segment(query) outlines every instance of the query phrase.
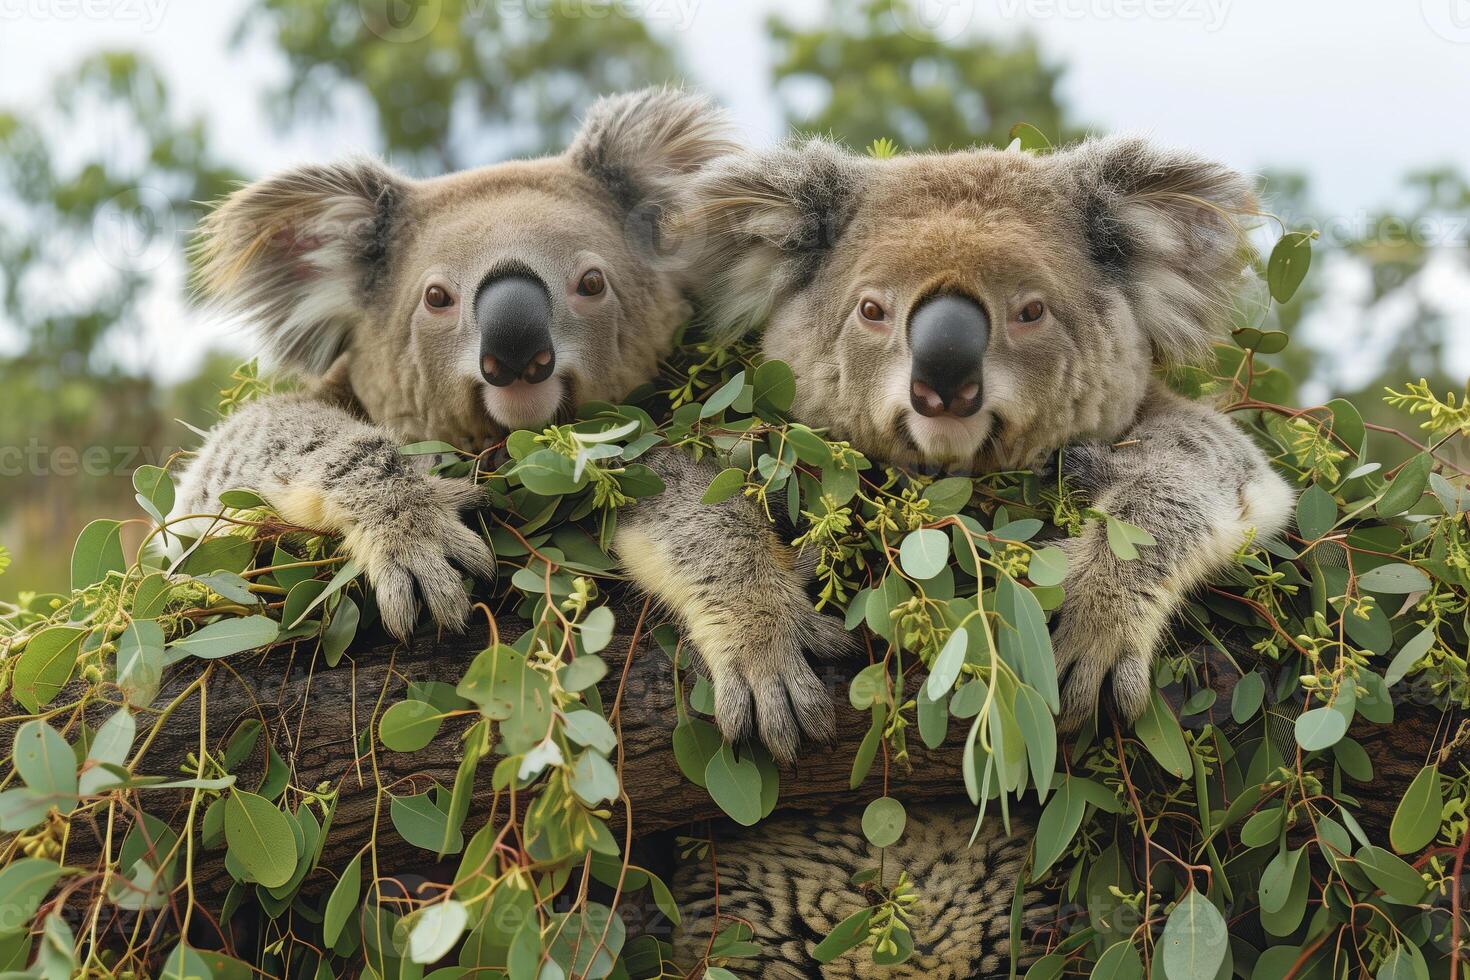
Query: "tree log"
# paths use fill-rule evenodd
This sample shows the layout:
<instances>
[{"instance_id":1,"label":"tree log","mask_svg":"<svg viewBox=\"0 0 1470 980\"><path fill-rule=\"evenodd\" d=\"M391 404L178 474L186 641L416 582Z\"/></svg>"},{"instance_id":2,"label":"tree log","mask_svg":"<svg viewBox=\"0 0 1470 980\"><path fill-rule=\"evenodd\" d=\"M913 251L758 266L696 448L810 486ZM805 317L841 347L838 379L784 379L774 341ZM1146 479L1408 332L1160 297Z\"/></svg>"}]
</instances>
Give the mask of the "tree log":
<instances>
[{"instance_id":1,"label":"tree log","mask_svg":"<svg viewBox=\"0 0 1470 980\"><path fill-rule=\"evenodd\" d=\"M240 724L251 718L260 720L298 787L334 786L341 794L321 861L340 868L367 842L376 825L378 868L383 875L424 873L433 856L400 840L389 817L389 801L378 785L398 796L453 783L461 752L459 736L469 724L467 717L448 722L425 748L408 754L385 750L373 730L370 751L357 753L358 738L376 715L403 698L408 681L455 683L488 638L481 628L463 636L419 638L409 646L389 645L348 655L333 669L276 651L253 660L234 658L214 671L207 687L207 744L217 753ZM672 666L646 633L637 641L621 632L603 653L611 670L599 687L606 708L617 702L624 786L632 803L632 835L637 837L723 815L707 792L684 778L673 755L671 736L676 723ZM961 743L954 729L940 750L928 751L916 734L908 740L910 767L889 764L881 753L862 787L849 790L851 763L869 725L869 714L852 709L845 694L852 666L827 672L837 716L836 744L811 751L798 765L781 773L780 808L821 812L837 803L868 801L883 790L909 803L961 794ZM1374 785L1359 788L1365 811L1359 818L1370 833L1384 834L1402 790L1462 719L1434 706L1403 707L1393 725L1355 725L1353 732L1375 765ZM200 690L181 703L150 749L144 771L176 777L187 755L199 746ZM195 855L194 890L200 897L219 896L232 884L220 850ZM465 830L467 836L484 823L491 811L488 766L483 766ZM1211 681L1220 693L1212 718L1228 735L1231 675L1212 670ZM197 668L176 670L156 703L166 703L199 676ZM88 863L94 842L75 834L69 864ZM614 810L615 833L622 835L627 814ZM509 642L519 633L501 622L501 640Z\"/></svg>"}]
</instances>

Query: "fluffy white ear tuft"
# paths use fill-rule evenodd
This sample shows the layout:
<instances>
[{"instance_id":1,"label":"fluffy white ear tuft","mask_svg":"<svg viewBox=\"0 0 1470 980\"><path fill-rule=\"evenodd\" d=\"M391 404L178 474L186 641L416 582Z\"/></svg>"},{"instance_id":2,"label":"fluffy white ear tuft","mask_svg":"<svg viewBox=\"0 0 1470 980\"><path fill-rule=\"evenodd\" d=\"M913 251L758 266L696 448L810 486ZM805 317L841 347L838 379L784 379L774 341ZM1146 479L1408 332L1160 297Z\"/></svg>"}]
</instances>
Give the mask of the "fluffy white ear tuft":
<instances>
[{"instance_id":1,"label":"fluffy white ear tuft","mask_svg":"<svg viewBox=\"0 0 1470 980\"><path fill-rule=\"evenodd\" d=\"M761 327L781 295L809 281L824 253L836 243L853 216L866 161L819 137L762 152L742 151L719 159L700 172L691 185L685 209L677 221L677 234L701 243L706 324L718 338L732 338Z\"/></svg>"},{"instance_id":2,"label":"fluffy white ear tuft","mask_svg":"<svg viewBox=\"0 0 1470 980\"><path fill-rule=\"evenodd\" d=\"M1143 138L1123 136L1089 140L1052 158L1073 184L1092 257L1129 297L1161 363L1198 361L1206 357L1228 321L1231 297L1253 255L1244 231L1244 221L1259 213L1252 182L1235 170L1193 154L1162 148Z\"/></svg>"},{"instance_id":3,"label":"fluffy white ear tuft","mask_svg":"<svg viewBox=\"0 0 1470 980\"><path fill-rule=\"evenodd\" d=\"M363 316L375 285L385 274L394 225L399 218L407 181L374 160L356 160L335 165L300 167L248 185L226 198L203 222L195 246L198 290L227 312L251 318L267 351L285 366L320 375L350 343L352 329Z\"/></svg>"}]
</instances>

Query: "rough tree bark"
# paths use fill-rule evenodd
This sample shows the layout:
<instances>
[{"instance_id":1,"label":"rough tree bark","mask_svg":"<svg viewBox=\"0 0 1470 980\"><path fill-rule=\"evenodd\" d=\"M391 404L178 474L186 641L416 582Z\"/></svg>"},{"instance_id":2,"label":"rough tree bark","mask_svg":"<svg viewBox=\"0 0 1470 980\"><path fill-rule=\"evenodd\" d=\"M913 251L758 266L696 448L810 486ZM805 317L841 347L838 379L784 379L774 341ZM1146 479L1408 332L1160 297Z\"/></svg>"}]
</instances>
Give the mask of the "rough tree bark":
<instances>
[{"instance_id":1,"label":"rough tree bark","mask_svg":"<svg viewBox=\"0 0 1470 980\"><path fill-rule=\"evenodd\" d=\"M293 785L310 788L324 783L338 787L340 799L322 862L341 867L362 847L377 822L379 868L386 874L421 872L432 857L398 839L378 785L401 795L425 790L431 780L452 784L460 754L459 735L469 723L447 724L424 750L406 754L386 751L374 736L372 753L358 756L356 737L374 716L402 697L408 680L455 682L487 640L482 626L463 637L420 637L410 647L386 646L351 654L332 669L277 651L254 660L233 658L226 669L216 669L208 686L208 743L218 748L245 719L258 718L272 735L272 743L291 768ZM676 722L670 661L645 635L637 641L621 632L604 652L611 671L599 687L608 709L617 699L624 784L633 803L632 830L635 837L722 815L707 793L684 778L672 753L671 736ZM838 802L870 800L888 778L888 792L908 802L960 794L960 740L954 733L938 751L927 750L915 733L908 741L912 768L886 765L881 755L862 787L849 791L850 766L870 719L847 704L845 674L834 672L829 679L839 724L836 745L810 753L802 763L782 773L780 807L820 812ZM1375 785L1359 788L1366 812L1364 826L1384 834L1394 806L1410 779L1461 720L1434 707L1403 709L1392 726L1359 726L1353 731L1374 762ZM149 751L146 772L173 775L199 742L197 692L176 709L173 720ZM221 894L231 883L219 851L195 856L195 890L202 895ZM476 830L490 813L488 765L479 779L466 833ZM1217 723L1228 731L1231 676L1217 674ZM183 670L168 682L161 701L183 690L198 674ZM616 831L621 835L624 812L615 808ZM502 641L516 636L502 621ZM87 849L83 841L75 840L77 858Z\"/></svg>"}]
</instances>

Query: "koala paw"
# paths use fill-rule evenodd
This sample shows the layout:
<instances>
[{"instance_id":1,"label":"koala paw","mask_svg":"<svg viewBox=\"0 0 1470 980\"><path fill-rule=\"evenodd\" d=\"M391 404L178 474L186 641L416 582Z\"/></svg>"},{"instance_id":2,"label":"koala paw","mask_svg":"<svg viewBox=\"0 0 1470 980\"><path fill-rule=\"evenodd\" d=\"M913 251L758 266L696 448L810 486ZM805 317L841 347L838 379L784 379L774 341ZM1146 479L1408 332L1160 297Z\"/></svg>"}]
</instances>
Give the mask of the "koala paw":
<instances>
[{"instance_id":1,"label":"koala paw","mask_svg":"<svg viewBox=\"0 0 1470 980\"><path fill-rule=\"evenodd\" d=\"M1069 573L1063 584L1065 595L1052 635L1061 696L1058 728L1064 732L1075 732L1102 706L1102 686L1111 678L1112 697L1123 720L1131 722L1145 710L1151 694L1153 658L1174 604L1166 594L1166 588L1134 576L1136 564L1106 558L1081 561L1077 549L1069 549Z\"/></svg>"},{"instance_id":2,"label":"koala paw","mask_svg":"<svg viewBox=\"0 0 1470 980\"><path fill-rule=\"evenodd\" d=\"M484 540L461 521L461 511L481 501L480 490L471 483L426 476L377 503L371 516L351 522L345 537L346 550L362 568L374 590L382 622L393 635L405 640L412 632L418 617L420 595L438 626L460 631L471 607L463 586L462 571L486 580L495 577L494 555Z\"/></svg>"},{"instance_id":3,"label":"koala paw","mask_svg":"<svg viewBox=\"0 0 1470 980\"><path fill-rule=\"evenodd\" d=\"M706 642L695 641L715 692L716 721L726 739L733 744L757 734L779 765L794 763L802 738L829 744L836 735L831 693L808 661L807 653L827 660L851 651L852 639L839 621L817 612L803 597L779 615L751 617L750 610L740 610L738 621L718 616L719 622L691 623L693 634L704 637Z\"/></svg>"}]
</instances>

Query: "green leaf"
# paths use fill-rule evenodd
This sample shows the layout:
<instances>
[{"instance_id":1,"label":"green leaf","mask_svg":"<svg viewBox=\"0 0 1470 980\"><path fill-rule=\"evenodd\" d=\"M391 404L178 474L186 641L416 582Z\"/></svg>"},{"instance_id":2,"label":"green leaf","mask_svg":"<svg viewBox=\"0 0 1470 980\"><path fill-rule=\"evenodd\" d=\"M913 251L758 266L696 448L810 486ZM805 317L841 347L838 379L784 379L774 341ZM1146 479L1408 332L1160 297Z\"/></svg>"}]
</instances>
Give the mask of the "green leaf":
<instances>
[{"instance_id":1,"label":"green leaf","mask_svg":"<svg viewBox=\"0 0 1470 980\"><path fill-rule=\"evenodd\" d=\"M1418 948L1408 943L1396 946L1379 967L1375 980L1429 980L1430 976L1428 966Z\"/></svg>"},{"instance_id":2,"label":"green leaf","mask_svg":"<svg viewBox=\"0 0 1470 980\"><path fill-rule=\"evenodd\" d=\"M1279 914L1286 906L1295 886L1298 875L1306 872L1306 866L1301 863L1305 848L1289 849L1283 845L1263 870L1259 888L1260 907L1264 913Z\"/></svg>"},{"instance_id":3,"label":"green leaf","mask_svg":"<svg viewBox=\"0 0 1470 980\"><path fill-rule=\"evenodd\" d=\"M1170 980L1215 980L1218 969L1224 961L1228 946L1228 934L1226 925L1218 910L1193 887L1169 915L1160 940L1163 963Z\"/></svg>"},{"instance_id":4,"label":"green leaf","mask_svg":"<svg viewBox=\"0 0 1470 980\"><path fill-rule=\"evenodd\" d=\"M763 362L755 368L753 378L753 392L755 401L779 413L784 413L790 410L794 400L796 389L795 379L791 368L783 361L772 359Z\"/></svg>"},{"instance_id":5,"label":"green leaf","mask_svg":"<svg viewBox=\"0 0 1470 980\"><path fill-rule=\"evenodd\" d=\"M1443 808L1442 783L1437 766L1432 765L1421 768L1396 808L1390 827L1390 841L1395 851L1401 854L1416 853L1432 842L1440 827Z\"/></svg>"},{"instance_id":6,"label":"green leaf","mask_svg":"<svg viewBox=\"0 0 1470 980\"><path fill-rule=\"evenodd\" d=\"M1232 690L1231 717L1239 724L1243 724L1253 717L1263 702L1265 691L1265 679L1259 672L1251 671L1243 675Z\"/></svg>"},{"instance_id":7,"label":"green leaf","mask_svg":"<svg viewBox=\"0 0 1470 980\"><path fill-rule=\"evenodd\" d=\"M812 955L819 963L829 963L844 953L856 947L866 940L873 909L869 906L853 913L840 922L814 949Z\"/></svg>"},{"instance_id":8,"label":"green leaf","mask_svg":"<svg viewBox=\"0 0 1470 980\"><path fill-rule=\"evenodd\" d=\"M257 493L249 489L238 488L222 491L218 496L219 502L226 507L243 510L256 509L266 506L262 497Z\"/></svg>"},{"instance_id":9,"label":"green leaf","mask_svg":"<svg viewBox=\"0 0 1470 980\"><path fill-rule=\"evenodd\" d=\"M1419 872L1406 862L1385 849L1370 845L1360 848L1354 857L1375 885L1389 897L1404 904L1417 903L1424 895L1428 887Z\"/></svg>"},{"instance_id":10,"label":"green leaf","mask_svg":"<svg viewBox=\"0 0 1470 980\"><path fill-rule=\"evenodd\" d=\"M564 728L568 737L578 744L592 748L604 754L610 754L616 747L616 735L611 727L601 714L591 710L575 710L567 713L564 722Z\"/></svg>"},{"instance_id":11,"label":"green leaf","mask_svg":"<svg viewBox=\"0 0 1470 980\"><path fill-rule=\"evenodd\" d=\"M1149 703L1135 725L1135 731L1153 756L1165 770L1182 779L1193 771L1192 759L1178 721L1158 690L1153 688L1150 693Z\"/></svg>"},{"instance_id":12,"label":"green leaf","mask_svg":"<svg viewBox=\"0 0 1470 980\"><path fill-rule=\"evenodd\" d=\"M1001 652L1012 654L1008 659L1019 665L1022 679L1041 694L1054 714L1059 708L1059 686L1050 635L1041 606L1034 593L1006 575L1000 577L996 591L996 608L1007 626L1000 631Z\"/></svg>"},{"instance_id":13,"label":"green leaf","mask_svg":"<svg viewBox=\"0 0 1470 980\"><path fill-rule=\"evenodd\" d=\"M392 797L390 805L390 818L394 827L408 844L439 855L458 853L465 846L462 832L452 826L445 808L448 794L437 791L405 797Z\"/></svg>"},{"instance_id":14,"label":"green leaf","mask_svg":"<svg viewBox=\"0 0 1470 980\"><path fill-rule=\"evenodd\" d=\"M327 667L335 667L355 637L360 623L360 609L352 598L344 596L337 604L329 622L323 631L321 639L321 649Z\"/></svg>"},{"instance_id":15,"label":"green leaf","mask_svg":"<svg viewBox=\"0 0 1470 980\"><path fill-rule=\"evenodd\" d=\"M900 563L904 572L914 579L927 580L936 576L948 564L949 550L949 538L942 530L929 528L922 528L909 533L900 545Z\"/></svg>"},{"instance_id":16,"label":"green leaf","mask_svg":"<svg viewBox=\"0 0 1470 980\"><path fill-rule=\"evenodd\" d=\"M355 579L359 574L359 570L356 564L352 559L347 559L328 582L321 592L299 613L293 621L289 621L289 626L293 627L299 624L312 611Z\"/></svg>"},{"instance_id":17,"label":"green leaf","mask_svg":"<svg viewBox=\"0 0 1470 980\"><path fill-rule=\"evenodd\" d=\"M32 857L22 857L12 861L0 871L0 923L7 932L24 928L32 922L42 901L52 886L62 875L62 868L54 861Z\"/></svg>"},{"instance_id":18,"label":"green leaf","mask_svg":"<svg viewBox=\"0 0 1470 980\"><path fill-rule=\"evenodd\" d=\"M735 402L743 390L745 382L745 371L738 372L704 402L699 414L701 419L706 419L718 414Z\"/></svg>"},{"instance_id":19,"label":"green leaf","mask_svg":"<svg viewBox=\"0 0 1470 980\"><path fill-rule=\"evenodd\" d=\"M408 940L409 960L414 963L429 964L436 962L448 954L453 945L463 934L468 921L468 914L464 905L456 900L451 899L429 905L413 915Z\"/></svg>"},{"instance_id":20,"label":"green leaf","mask_svg":"<svg viewBox=\"0 0 1470 980\"><path fill-rule=\"evenodd\" d=\"M85 761L90 765L79 777L77 791L82 795L90 795L117 783L117 777L102 765L122 766L136 736L136 722L131 712L125 706L112 714L96 733L89 745Z\"/></svg>"},{"instance_id":21,"label":"green leaf","mask_svg":"<svg viewBox=\"0 0 1470 980\"><path fill-rule=\"evenodd\" d=\"M1347 733L1348 721L1335 707L1325 706L1307 711L1297 717L1294 728L1296 741L1304 750L1315 751L1329 748L1338 742Z\"/></svg>"},{"instance_id":22,"label":"green leaf","mask_svg":"<svg viewBox=\"0 0 1470 980\"><path fill-rule=\"evenodd\" d=\"M164 961L158 980L214 980L214 974L198 951L180 942Z\"/></svg>"},{"instance_id":23,"label":"green leaf","mask_svg":"<svg viewBox=\"0 0 1470 980\"><path fill-rule=\"evenodd\" d=\"M230 855L253 880L267 888L276 887L290 880L295 870L298 856L295 835L292 830L290 818L264 797L240 790L233 790L227 800L224 819L226 839Z\"/></svg>"},{"instance_id":24,"label":"green leaf","mask_svg":"<svg viewBox=\"0 0 1470 980\"><path fill-rule=\"evenodd\" d=\"M202 659L216 659L267 646L277 638L280 627L273 619L259 615L222 619L170 644L165 658L166 663L173 663L190 656Z\"/></svg>"},{"instance_id":25,"label":"green leaf","mask_svg":"<svg viewBox=\"0 0 1470 980\"><path fill-rule=\"evenodd\" d=\"M901 836L906 823L906 812L901 802L892 797L883 796L873 800L865 809L861 819L861 825L865 836L875 847L886 848L895 843Z\"/></svg>"},{"instance_id":26,"label":"green leaf","mask_svg":"<svg viewBox=\"0 0 1470 980\"><path fill-rule=\"evenodd\" d=\"M924 490L921 498L929 502L928 517L932 520L950 516L960 512L969 502L974 492L974 481L966 477L949 477L936 481Z\"/></svg>"},{"instance_id":27,"label":"green leaf","mask_svg":"<svg viewBox=\"0 0 1470 980\"><path fill-rule=\"evenodd\" d=\"M1283 235L1273 247L1267 265L1267 284L1271 297L1278 303L1284 304L1290 301L1304 279L1310 266L1312 253L1312 238L1310 233L1292 232Z\"/></svg>"},{"instance_id":28,"label":"green leaf","mask_svg":"<svg viewBox=\"0 0 1470 980\"><path fill-rule=\"evenodd\" d=\"M160 516L166 517L175 504L175 488L172 480L167 471L155 465L145 464L136 469L131 480L141 502L146 501L156 519Z\"/></svg>"},{"instance_id":29,"label":"green leaf","mask_svg":"<svg viewBox=\"0 0 1470 980\"><path fill-rule=\"evenodd\" d=\"M1065 777L1055 794L1045 806L1037 823L1035 837L1035 865L1030 877L1032 882L1041 881L1053 865L1069 848L1081 824L1085 811L1086 801L1077 787L1077 777Z\"/></svg>"},{"instance_id":30,"label":"green leaf","mask_svg":"<svg viewBox=\"0 0 1470 980\"><path fill-rule=\"evenodd\" d=\"M123 572L127 566L121 543L121 523L115 520L95 520L86 525L76 541L71 562L71 586L73 590L81 590L100 582L111 572Z\"/></svg>"},{"instance_id":31,"label":"green leaf","mask_svg":"<svg viewBox=\"0 0 1470 980\"><path fill-rule=\"evenodd\" d=\"M965 660L965 655L969 640L966 627L957 627L951 634L935 658L925 685L925 691L932 702L939 702L946 698L958 677Z\"/></svg>"},{"instance_id":32,"label":"green leaf","mask_svg":"<svg viewBox=\"0 0 1470 980\"><path fill-rule=\"evenodd\" d=\"M1138 546L1156 546L1157 542L1150 533L1141 528L1109 515L1106 519L1106 536L1111 551L1121 560L1135 560L1139 557Z\"/></svg>"},{"instance_id":33,"label":"green leaf","mask_svg":"<svg viewBox=\"0 0 1470 980\"><path fill-rule=\"evenodd\" d=\"M672 740L676 761L685 777L702 788L706 786L705 777L706 770L723 743L719 730L711 723L700 718L691 718L679 723L673 733Z\"/></svg>"},{"instance_id":34,"label":"green leaf","mask_svg":"<svg viewBox=\"0 0 1470 980\"><path fill-rule=\"evenodd\" d=\"M1130 940L1124 939L1108 947L1098 959L1090 975L1091 980L1143 980L1143 964L1136 949Z\"/></svg>"},{"instance_id":35,"label":"green leaf","mask_svg":"<svg viewBox=\"0 0 1470 980\"><path fill-rule=\"evenodd\" d=\"M428 745L441 726L444 717L435 707L422 701L410 699L394 704L384 713L379 723L379 738L386 747L396 752L415 752Z\"/></svg>"},{"instance_id":36,"label":"green leaf","mask_svg":"<svg viewBox=\"0 0 1470 980\"><path fill-rule=\"evenodd\" d=\"M73 796L77 795L78 785L76 757L71 748L58 732L43 720L33 719L20 726L15 733L13 748L13 764L28 788L36 792L50 795ZM63 812L70 812L71 805L62 806Z\"/></svg>"},{"instance_id":37,"label":"green leaf","mask_svg":"<svg viewBox=\"0 0 1470 980\"><path fill-rule=\"evenodd\" d=\"M731 498L740 491L746 480L746 471L735 467L730 467L720 471L711 482L701 499L701 503L707 505L717 504Z\"/></svg>"},{"instance_id":38,"label":"green leaf","mask_svg":"<svg viewBox=\"0 0 1470 980\"><path fill-rule=\"evenodd\" d=\"M1376 511L1380 518L1391 518L1407 511L1419 502L1425 490L1433 463L1432 457L1426 453L1421 453L1403 466L1377 502Z\"/></svg>"},{"instance_id":39,"label":"green leaf","mask_svg":"<svg viewBox=\"0 0 1470 980\"><path fill-rule=\"evenodd\" d=\"M1008 132L1009 138L1013 141L1019 141L1021 149L1031 151L1046 151L1052 149L1052 144L1046 135L1037 127L1029 123L1021 122L1013 125Z\"/></svg>"},{"instance_id":40,"label":"green leaf","mask_svg":"<svg viewBox=\"0 0 1470 980\"><path fill-rule=\"evenodd\" d=\"M86 631L72 627L54 626L43 630L32 638L16 660L11 682L11 692L15 699L33 713L51 701L68 682L74 669Z\"/></svg>"},{"instance_id":41,"label":"green leaf","mask_svg":"<svg viewBox=\"0 0 1470 980\"><path fill-rule=\"evenodd\" d=\"M1332 495L1318 485L1313 485L1303 492L1297 503L1297 526L1301 537L1309 541L1318 539L1330 531L1336 522L1338 514L1338 506Z\"/></svg>"},{"instance_id":42,"label":"green leaf","mask_svg":"<svg viewBox=\"0 0 1470 980\"><path fill-rule=\"evenodd\" d=\"M749 757L737 759L728 744L723 744L710 760L705 771L705 783L710 795L726 814L743 826L753 826L761 818L761 776L758 768Z\"/></svg>"},{"instance_id":43,"label":"green leaf","mask_svg":"<svg viewBox=\"0 0 1470 980\"><path fill-rule=\"evenodd\" d=\"M563 688L574 693L586 690L597 684L607 673L607 664L602 658L590 654L576 658L560 670L559 678ZM609 623L603 626L595 622L592 625L594 642L597 638L597 634L604 628L610 637L612 628L610 622L613 614L604 608L593 612L606 612ZM607 646L604 641L597 649ZM594 646L589 645L589 651Z\"/></svg>"},{"instance_id":44,"label":"green leaf","mask_svg":"<svg viewBox=\"0 0 1470 980\"><path fill-rule=\"evenodd\" d=\"M1391 563L1376 567L1358 576L1357 583L1361 590L1385 594L1405 594L1426 591L1432 586L1428 576L1415 566L1405 563Z\"/></svg>"},{"instance_id":45,"label":"green leaf","mask_svg":"<svg viewBox=\"0 0 1470 980\"><path fill-rule=\"evenodd\" d=\"M1385 673L1384 682L1391 687L1399 682L1426 655L1436 642L1436 636L1433 628L1426 628L1407 642L1395 656Z\"/></svg>"},{"instance_id":46,"label":"green leaf","mask_svg":"<svg viewBox=\"0 0 1470 980\"><path fill-rule=\"evenodd\" d=\"M1055 774L1055 763L1057 751L1055 722L1049 709L1041 695L1029 686L1021 686L1017 691L1015 706L1016 720L1026 747L1029 766L1039 799L1045 800Z\"/></svg>"},{"instance_id":47,"label":"green leaf","mask_svg":"<svg viewBox=\"0 0 1470 980\"><path fill-rule=\"evenodd\" d=\"M575 464L571 459L552 449L540 449L517 464L511 472L531 492L540 496L552 497L577 492L585 483L587 479L585 472L580 479L575 474Z\"/></svg>"},{"instance_id":48,"label":"green leaf","mask_svg":"<svg viewBox=\"0 0 1470 980\"><path fill-rule=\"evenodd\" d=\"M1059 585L1063 582L1067 569L1067 555L1060 547L1050 546L1033 553L1029 564L1027 576L1034 585L1041 587L1049 587Z\"/></svg>"}]
</instances>

